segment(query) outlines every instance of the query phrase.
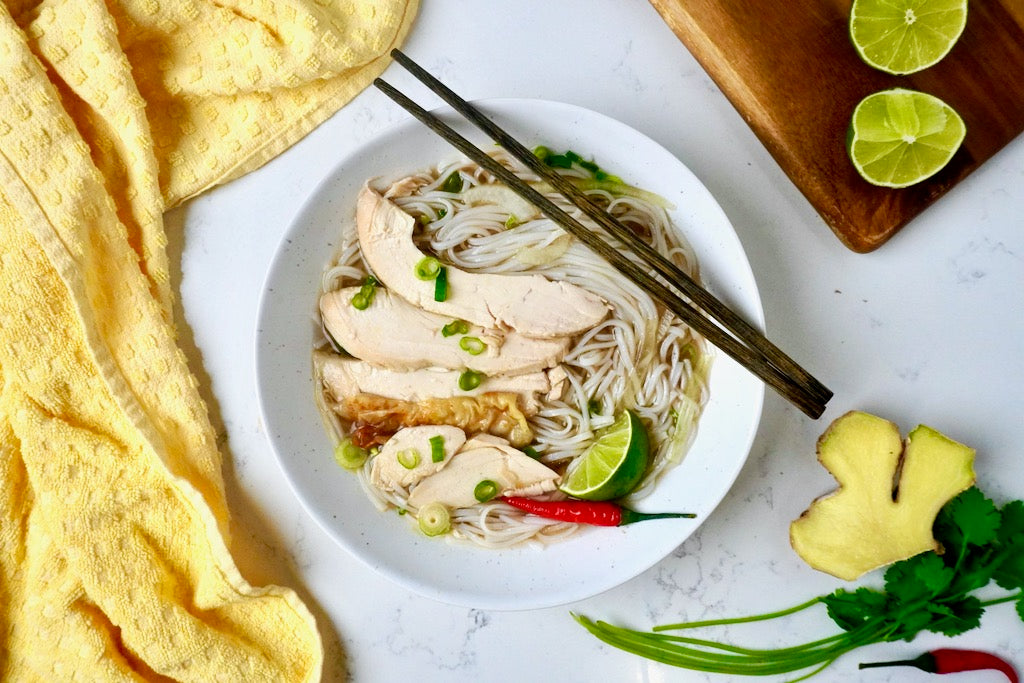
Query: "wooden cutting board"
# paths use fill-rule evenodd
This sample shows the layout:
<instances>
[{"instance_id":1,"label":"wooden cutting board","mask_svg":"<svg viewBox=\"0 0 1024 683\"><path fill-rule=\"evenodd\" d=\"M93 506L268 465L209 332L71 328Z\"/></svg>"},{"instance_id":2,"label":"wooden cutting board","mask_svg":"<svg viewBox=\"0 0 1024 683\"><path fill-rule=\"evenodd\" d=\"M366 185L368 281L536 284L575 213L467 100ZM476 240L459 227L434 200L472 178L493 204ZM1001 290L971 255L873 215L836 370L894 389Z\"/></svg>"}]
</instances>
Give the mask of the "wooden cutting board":
<instances>
[{"instance_id":1,"label":"wooden cutting board","mask_svg":"<svg viewBox=\"0 0 1024 683\"><path fill-rule=\"evenodd\" d=\"M966 29L952 51L935 66L908 76L890 76L861 62L849 39L847 23L851 0L790 0L780 3L751 2L747 0L651 0L652 4L714 80L783 169L846 246L861 253L876 249L909 221L1024 130L1024 0L971 0ZM886 189L870 185L859 177L846 155L845 140L850 117L856 104L871 92L893 87L911 88L938 96L957 110L967 124L966 140L949 165L936 175L908 189Z\"/></svg>"}]
</instances>

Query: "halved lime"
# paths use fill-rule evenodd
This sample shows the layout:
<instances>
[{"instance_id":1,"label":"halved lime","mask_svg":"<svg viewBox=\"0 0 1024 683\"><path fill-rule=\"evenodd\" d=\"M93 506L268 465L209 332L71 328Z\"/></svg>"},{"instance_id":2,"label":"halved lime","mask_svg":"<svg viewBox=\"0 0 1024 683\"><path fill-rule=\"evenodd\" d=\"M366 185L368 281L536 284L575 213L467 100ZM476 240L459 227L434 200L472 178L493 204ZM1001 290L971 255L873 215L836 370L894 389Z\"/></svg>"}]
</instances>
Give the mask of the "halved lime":
<instances>
[{"instance_id":1,"label":"halved lime","mask_svg":"<svg viewBox=\"0 0 1024 683\"><path fill-rule=\"evenodd\" d=\"M938 98L928 94L910 90L896 88L875 93L863 99L854 110L848 136L848 152L853 164L864 179L873 184L886 187L899 188L909 186L933 175L947 164L961 144L966 134L966 128L962 119L951 107Z\"/></svg>"},{"instance_id":2,"label":"halved lime","mask_svg":"<svg viewBox=\"0 0 1024 683\"><path fill-rule=\"evenodd\" d=\"M860 57L869 65L891 74L909 74L931 66L943 58L951 49L961 35L967 21L967 0L854 0L851 10L849 28L852 42Z\"/></svg>"},{"instance_id":3,"label":"halved lime","mask_svg":"<svg viewBox=\"0 0 1024 683\"><path fill-rule=\"evenodd\" d=\"M646 470L649 457L649 439L644 425L633 412L626 410L608 427L598 432L597 438L571 468L560 489L568 495L585 500L608 500L625 496L636 487Z\"/></svg>"}]
</instances>

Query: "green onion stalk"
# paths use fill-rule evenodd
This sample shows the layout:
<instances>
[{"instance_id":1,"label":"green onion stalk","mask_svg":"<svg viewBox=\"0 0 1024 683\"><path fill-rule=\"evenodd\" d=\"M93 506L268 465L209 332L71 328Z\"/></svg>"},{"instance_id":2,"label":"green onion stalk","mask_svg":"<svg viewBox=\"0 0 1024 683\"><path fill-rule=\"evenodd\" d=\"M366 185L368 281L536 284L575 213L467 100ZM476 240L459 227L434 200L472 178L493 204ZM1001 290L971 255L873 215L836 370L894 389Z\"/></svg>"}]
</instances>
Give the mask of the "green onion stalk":
<instances>
[{"instance_id":1,"label":"green onion stalk","mask_svg":"<svg viewBox=\"0 0 1024 683\"><path fill-rule=\"evenodd\" d=\"M709 640L669 634L664 631L746 623L777 618L798 612L822 602L821 596L791 608L754 616L711 620L656 626L649 632L641 632L590 619L574 613L574 619L596 637L612 646L669 665L703 672L755 676L807 672L791 681L802 681L820 672L842 655L865 645L886 640L899 626L888 624L866 623L861 627L797 646L777 649L763 649L747 648Z\"/></svg>"}]
</instances>

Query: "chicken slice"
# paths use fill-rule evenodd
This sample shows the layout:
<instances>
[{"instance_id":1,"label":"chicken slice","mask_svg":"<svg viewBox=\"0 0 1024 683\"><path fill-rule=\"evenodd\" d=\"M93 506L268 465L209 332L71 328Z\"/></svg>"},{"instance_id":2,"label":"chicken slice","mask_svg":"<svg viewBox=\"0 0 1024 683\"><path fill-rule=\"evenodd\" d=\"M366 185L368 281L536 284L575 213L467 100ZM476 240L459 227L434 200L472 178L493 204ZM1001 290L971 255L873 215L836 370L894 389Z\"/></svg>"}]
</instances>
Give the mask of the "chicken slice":
<instances>
[{"instance_id":1,"label":"chicken slice","mask_svg":"<svg viewBox=\"0 0 1024 683\"><path fill-rule=\"evenodd\" d=\"M371 481L379 488L386 491L394 491L401 488L406 488L439 471L447 464L455 453L460 450L466 441L465 434L461 428L445 425L426 425L405 428L398 431L385 443L371 464ZM442 459L435 461L432 457L433 450L430 440L435 437L440 437L443 448ZM417 454L410 460L409 454L413 452Z\"/></svg>"},{"instance_id":2,"label":"chicken slice","mask_svg":"<svg viewBox=\"0 0 1024 683\"><path fill-rule=\"evenodd\" d=\"M459 388L458 381L461 372L457 370L424 369L402 372L378 367L363 361L344 358L333 354L316 353L313 360L320 368L323 381L334 397L339 400L364 393L416 403L431 399L439 399L457 397L476 397L490 393L511 393L518 396L521 408L528 415L535 414L539 408L539 397L551 391L552 386L547 373L542 371L514 376L490 376L483 378L479 386L471 390L466 391Z\"/></svg>"},{"instance_id":3,"label":"chicken slice","mask_svg":"<svg viewBox=\"0 0 1024 683\"><path fill-rule=\"evenodd\" d=\"M420 309L386 289L377 289L370 307L360 310L351 305L351 299L360 289L353 287L326 293L321 297L320 306L324 324L333 339L350 354L375 365L394 370L414 370L429 367L460 369L470 366L475 370L490 375L531 373L558 365L568 349L571 340L567 337L547 339L530 338L513 331L492 336L480 326L472 326L467 333L444 337L441 329L453 319ZM468 338L487 345L481 352L473 356L460 346L460 340Z\"/></svg>"},{"instance_id":4,"label":"chicken slice","mask_svg":"<svg viewBox=\"0 0 1024 683\"><path fill-rule=\"evenodd\" d=\"M490 437L490 441L480 441L478 436L473 438L455 455L444 469L421 480L412 490L408 499L409 506L417 508L432 502L438 502L452 508L470 507L479 503L474 494L477 485L484 480L491 480L497 485L498 495L535 495L552 491L556 488L560 478L559 474L505 442L501 444L494 443L494 437Z\"/></svg>"},{"instance_id":5,"label":"chicken slice","mask_svg":"<svg viewBox=\"0 0 1024 683\"><path fill-rule=\"evenodd\" d=\"M435 282L418 280L414 268L425 256L413 242L414 218L366 185L360 193L357 204L357 226L362 252L375 275L391 289L417 307L454 319L463 319L489 329L512 329L531 337L546 338L571 336L594 326L608 314L608 306L599 297L570 283L550 281L540 275L508 275L471 273L447 265L448 294L444 301L434 301Z\"/></svg>"}]
</instances>

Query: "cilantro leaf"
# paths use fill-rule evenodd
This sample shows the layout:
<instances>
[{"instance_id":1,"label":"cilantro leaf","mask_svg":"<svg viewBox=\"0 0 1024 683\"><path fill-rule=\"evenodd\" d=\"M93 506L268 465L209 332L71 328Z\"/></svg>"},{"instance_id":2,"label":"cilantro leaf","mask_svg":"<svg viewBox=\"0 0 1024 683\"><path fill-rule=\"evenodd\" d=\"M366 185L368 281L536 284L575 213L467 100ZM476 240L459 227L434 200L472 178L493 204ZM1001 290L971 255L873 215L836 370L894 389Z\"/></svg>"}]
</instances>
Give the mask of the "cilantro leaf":
<instances>
[{"instance_id":1,"label":"cilantro leaf","mask_svg":"<svg viewBox=\"0 0 1024 683\"><path fill-rule=\"evenodd\" d=\"M851 593L842 588L823 598L828 614L843 630L850 631L873 619L884 618L887 614L889 600L884 593L866 587L862 587Z\"/></svg>"},{"instance_id":2,"label":"cilantro leaf","mask_svg":"<svg viewBox=\"0 0 1024 683\"><path fill-rule=\"evenodd\" d=\"M918 600L933 597L947 588L953 580L955 575L953 569L947 567L941 558L933 552L926 552L893 564L886 571L884 576L886 592L901 604L906 605Z\"/></svg>"},{"instance_id":3,"label":"cilantro leaf","mask_svg":"<svg viewBox=\"0 0 1024 683\"><path fill-rule=\"evenodd\" d=\"M1024 501L1017 500L1004 505L1001 511L1001 521L998 533L998 539L1000 543L1005 544L1015 542L1018 537L1022 541L1024 541Z\"/></svg>"},{"instance_id":4,"label":"cilantro leaf","mask_svg":"<svg viewBox=\"0 0 1024 683\"><path fill-rule=\"evenodd\" d=\"M1016 608L1016 612L1023 622L1024 620L1024 598L1017 601L1015 606Z\"/></svg>"},{"instance_id":5,"label":"cilantro leaf","mask_svg":"<svg viewBox=\"0 0 1024 683\"><path fill-rule=\"evenodd\" d=\"M932 604L927 607L932 614L932 621L927 627L930 631L940 633L952 637L979 626L984 609L979 599L973 596L966 596L961 599L943 604L939 603Z\"/></svg>"},{"instance_id":6,"label":"cilantro leaf","mask_svg":"<svg viewBox=\"0 0 1024 683\"><path fill-rule=\"evenodd\" d=\"M1019 542L1006 546L999 554L994 562L998 563L992 576L999 586L1007 589L1024 588L1024 536Z\"/></svg>"},{"instance_id":7,"label":"cilantro leaf","mask_svg":"<svg viewBox=\"0 0 1024 683\"><path fill-rule=\"evenodd\" d=\"M966 544L978 546L994 542L1001 523L1001 516L994 503L990 500L976 487L972 487L957 496L944 507L939 517L939 531L952 534L955 545L959 548Z\"/></svg>"}]
</instances>

